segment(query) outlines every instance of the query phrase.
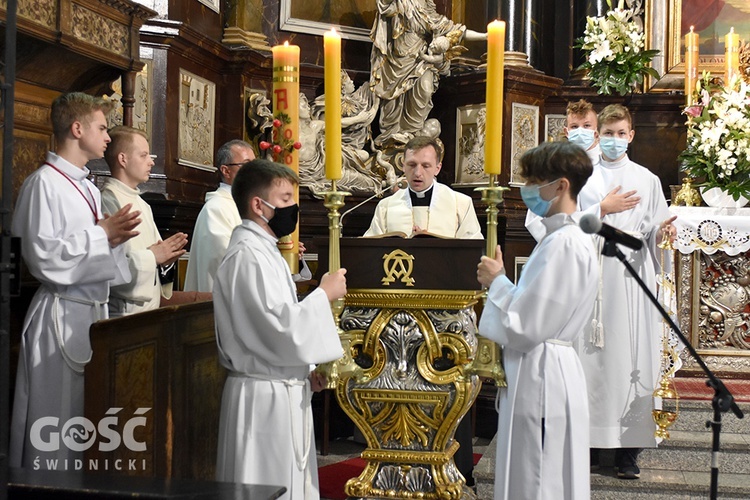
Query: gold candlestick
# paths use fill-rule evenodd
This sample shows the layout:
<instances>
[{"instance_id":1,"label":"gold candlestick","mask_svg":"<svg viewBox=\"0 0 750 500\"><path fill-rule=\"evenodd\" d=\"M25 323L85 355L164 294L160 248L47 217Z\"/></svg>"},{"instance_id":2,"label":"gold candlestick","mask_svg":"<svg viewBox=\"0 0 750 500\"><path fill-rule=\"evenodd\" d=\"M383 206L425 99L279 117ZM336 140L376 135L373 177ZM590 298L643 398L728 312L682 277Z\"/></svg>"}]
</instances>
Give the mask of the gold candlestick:
<instances>
[{"instance_id":1,"label":"gold candlestick","mask_svg":"<svg viewBox=\"0 0 750 500\"><path fill-rule=\"evenodd\" d=\"M322 364L317 367L316 371L326 376L326 389L335 389L340 378L351 377L360 380L363 376L363 370L353 360L351 350L351 337L340 328L340 318L345 306L344 298L335 300L331 304L332 312L343 350L343 356L338 360ZM324 192L324 205L329 211L328 215L329 225L329 272L334 272L340 269L340 246L341 230L339 209L344 206L344 198L351 194L344 191L338 191L336 180L332 180L331 190Z\"/></svg>"},{"instance_id":2,"label":"gold candlestick","mask_svg":"<svg viewBox=\"0 0 750 500\"><path fill-rule=\"evenodd\" d=\"M662 375L658 386L653 393L653 398L661 398L662 408L652 410L652 417L657 427L655 434L655 438L670 439L668 428L678 419L679 409L679 396L673 383L673 378L677 368L678 356L669 341L671 329L663 320L662 345ZM675 289L674 282L664 270L667 269L665 261L665 255L674 253L674 248L669 234L665 232L662 241L657 245L661 250L660 256L662 272L661 277L661 286L668 297L673 296ZM670 402L674 404L674 410L664 408L664 402ZM671 307L668 308L672 314Z\"/></svg>"},{"instance_id":3,"label":"gold candlestick","mask_svg":"<svg viewBox=\"0 0 750 500\"><path fill-rule=\"evenodd\" d=\"M493 379L497 387L507 387L504 370L502 366L502 353L498 344L480 335L477 335L478 345L476 358L472 361L467 370L471 374L475 374L480 377ZM486 255L491 258L495 258L497 243L497 220L499 211L498 206L503 203L503 193L510 189L496 185L496 174L490 174L489 182L487 187L475 188L482 193L482 202L486 204L487 222ZM483 300L486 300L486 292Z\"/></svg>"}]
</instances>

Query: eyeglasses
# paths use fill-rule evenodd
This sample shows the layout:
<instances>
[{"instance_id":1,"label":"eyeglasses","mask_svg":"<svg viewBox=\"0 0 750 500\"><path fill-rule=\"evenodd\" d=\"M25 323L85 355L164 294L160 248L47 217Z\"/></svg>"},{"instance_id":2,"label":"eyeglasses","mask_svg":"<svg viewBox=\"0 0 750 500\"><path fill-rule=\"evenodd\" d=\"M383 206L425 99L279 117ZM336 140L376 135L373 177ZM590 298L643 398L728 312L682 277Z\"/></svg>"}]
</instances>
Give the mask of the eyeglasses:
<instances>
[{"instance_id":1,"label":"eyeglasses","mask_svg":"<svg viewBox=\"0 0 750 500\"><path fill-rule=\"evenodd\" d=\"M247 162L236 162L234 163L226 163L223 165L228 166L241 166L245 164Z\"/></svg>"}]
</instances>

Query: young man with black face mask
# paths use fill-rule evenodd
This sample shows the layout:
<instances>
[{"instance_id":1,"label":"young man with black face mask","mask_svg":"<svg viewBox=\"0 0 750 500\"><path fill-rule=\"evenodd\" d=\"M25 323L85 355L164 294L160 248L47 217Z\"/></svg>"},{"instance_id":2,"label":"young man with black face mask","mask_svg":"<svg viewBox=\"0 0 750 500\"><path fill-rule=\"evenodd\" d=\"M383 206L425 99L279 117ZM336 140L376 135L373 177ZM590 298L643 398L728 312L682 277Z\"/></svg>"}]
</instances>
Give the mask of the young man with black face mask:
<instances>
[{"instance_id":1,"label":"young man with black face mask","mask_svg":"<svg viewBox=\"0 0 750 500\"><path fill-rule=\"evenodd\" d=\"M319 287L299 303L289 268L276 245L278 238L294 232L297 222L298 207L294 198L294 185L299 182L297 175L286 166L265 160L253 160L240 168L232 185L232 194L243 222L233 232L229 246L216 274L213 291L217 341L221 362L230 372L224 387L221 409L216 478L220 481L281 485L286 487L285 499L319 499L312 414L310 404L312 390L321 390L325 384L323 377L311 372L313 365L339 359L343 353L329 303L346 295L345 268L323 276Z\"/></svg>"}]
</instances>

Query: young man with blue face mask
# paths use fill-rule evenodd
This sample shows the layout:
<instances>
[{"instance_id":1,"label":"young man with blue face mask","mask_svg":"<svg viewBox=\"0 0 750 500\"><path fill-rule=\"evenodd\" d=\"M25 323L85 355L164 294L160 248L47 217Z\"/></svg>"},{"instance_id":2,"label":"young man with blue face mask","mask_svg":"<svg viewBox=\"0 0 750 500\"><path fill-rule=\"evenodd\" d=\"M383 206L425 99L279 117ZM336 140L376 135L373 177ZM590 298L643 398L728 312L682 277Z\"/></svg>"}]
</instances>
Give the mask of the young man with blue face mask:
<instances>
[{"instance_id":1,"label":"young man with blue face mask","mask_svg":"<svg viewBox=\"0 0 750 500\"><path fill-rule=\"evenodd\" d=\"M521 189L522 198L531 211L542 217L545 235L532 253L516 286L505 276L502 253L498 245L495 258L482 257L477 270L478 281L489 290L479 326L481 334L503 346L503 359L508 387L500 389L494 499L501 500L528 498L589 498L589 406L584 388L586 383L581 364L573 344L589 324L599 282L599 268L596 250L591 237L583 233L572 215L577 209L577 195L591 174L592 166L583 149L566 142L548 142L525 153L520 160L521 171L527 182Z\"/></svg>"},{"instance_id":2,"label":"young man with blue face mask","mask_svg":"<svg viewBox=\"0 0 750 500\"><path fill-rule=\"evenodd\" d=\"M578 347L588 387L591 421L592 466L598 464L598 449L615 449L615 463L620 479L635 479L639 477L637 458L641 448L656 447L655 426L651 417L653 406L652 393L656 385L659 370L661 338L661 324L657 313L641 290L637 287L617 259L601 258L602 286L595 310L595 328L585 335ZM626 248L620 248L645 282L655 292L658 257L656 248L665 230L671 237L675 232L659 178L647 169L629 160L627 149L634 136L631 114L623 105L608 105L598 116L598 128L602 155L599 184L587 183L580 195L581 204L589 203L616 185L640 194L640 201L633 209L604 215L603 222L644 240L644 248L637 251Z\"/></svg>"},{"instance_id":3,"label":"young man with blue face mask","mask_svg":"<svg viewBox=\"0 0 750 500\"><path fill-rule=\"evenodd\" d=\"M585 150L593 166L593 173L587 182L587 188L580 195L578 201L578 210L574 217L577 221L584 214L591 213L601 217L611 214L633 209L641 199L635 190L622 192L621 186L610 186L606 191L600 172L601 149L599 143L600 139L597 127L597 115L591 103L581 98L581 100L569 103L566 110L566 125L564 129L568 141L580 147ZM530 211L527 215L525 226L537 241L546 233L541 222L541 218Z\"/></svg>"}]
</instances>

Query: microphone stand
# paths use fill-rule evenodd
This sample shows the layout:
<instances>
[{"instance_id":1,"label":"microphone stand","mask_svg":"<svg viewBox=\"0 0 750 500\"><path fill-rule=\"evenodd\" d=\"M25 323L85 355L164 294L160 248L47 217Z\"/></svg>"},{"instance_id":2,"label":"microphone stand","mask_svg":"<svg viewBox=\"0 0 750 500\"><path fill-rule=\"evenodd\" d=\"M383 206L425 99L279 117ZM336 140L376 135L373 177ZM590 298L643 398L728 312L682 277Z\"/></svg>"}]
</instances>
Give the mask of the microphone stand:
<instances>
[{"instance_id":1,"label":"microphone stand","mask_svg":"<svg viewBox=\"0 0 750 500\"><path fill-rule=\"evenodd\" d=\"M376 198L382 198L383 194L391 190L397 186L401 189L405 188L408 184L404 178L399 178L396 182L378 191L374 194L359 203L353 207L345 211L340 217L339 222L339 226L343 229L343 221L344 217L358 208L372 200Z\"/></svg>"},{"instance_id":2,"label":"microphone stand","mask_svg":"<svg viewBox=\"0 0 750 500\"><path fill-rule=\"evenodd\" d=\"M606 237L601 254L610 257L615 257L622 262L629 272L659 311L663 317L678 336L688 351L705 373L708 378L705 384L715 390L712 402L714 413L713 420L706 422L706 427L711 427L712 433L711 480L710 489L710 500L717 500L720 447L720 438L722 414L731 409L738 419L742 419L744 415L734 400L733 396L721 380L714 375L694 348L687 340L682 332L643 281L638 275L625 256L619 249L614 240Z\"/></svg>"}]
</instances>

